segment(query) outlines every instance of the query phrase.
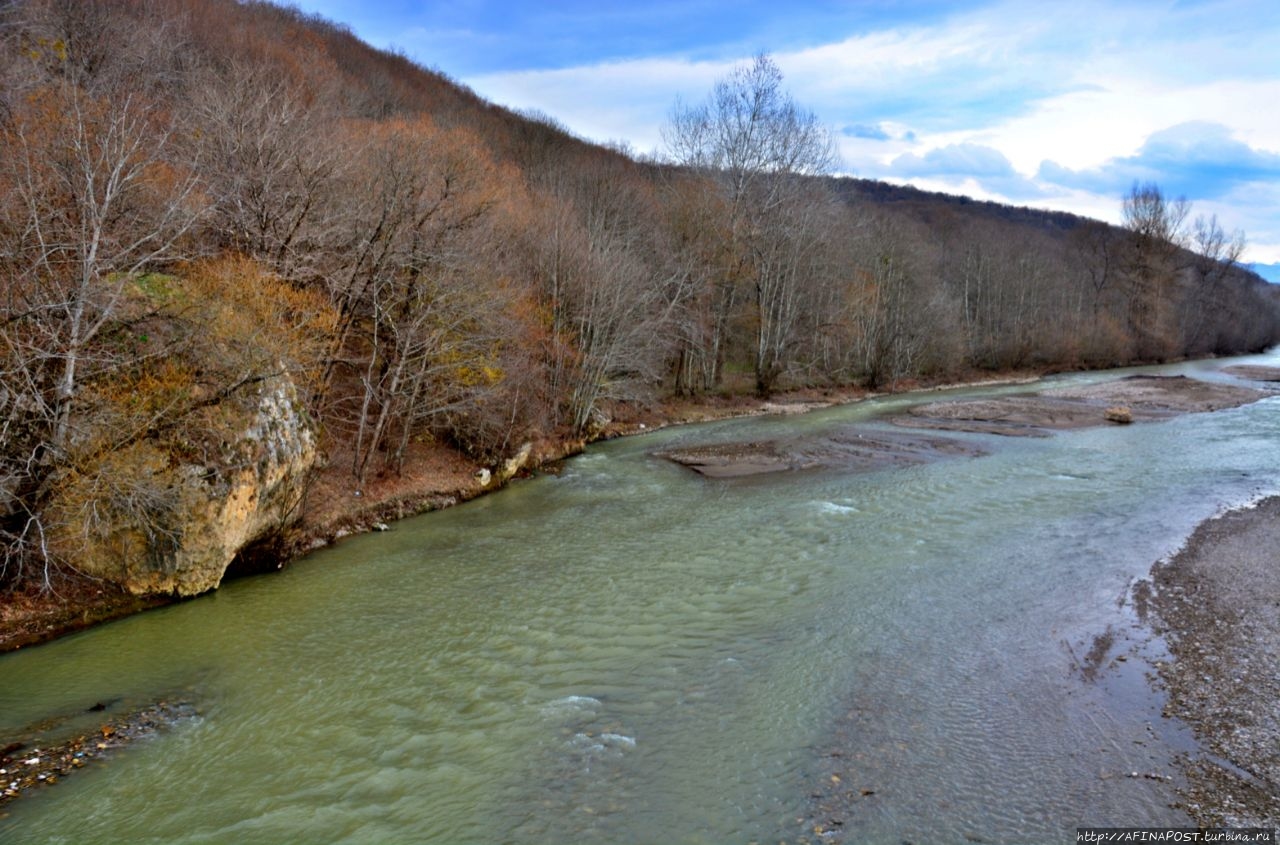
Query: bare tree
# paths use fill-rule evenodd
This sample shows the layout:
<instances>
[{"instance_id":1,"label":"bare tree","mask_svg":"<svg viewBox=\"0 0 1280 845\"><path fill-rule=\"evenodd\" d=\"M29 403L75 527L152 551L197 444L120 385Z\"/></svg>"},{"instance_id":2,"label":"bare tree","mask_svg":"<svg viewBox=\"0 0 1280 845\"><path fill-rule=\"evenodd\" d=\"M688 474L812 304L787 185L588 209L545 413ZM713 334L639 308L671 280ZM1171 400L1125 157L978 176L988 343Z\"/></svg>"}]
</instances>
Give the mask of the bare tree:
<instances>
[{"instance_id":1,"label":"bare tree","mask_svg":"<svg viewBox=\"0 0 1280 845\"><path fill-rule=\"evenodd\" d=\"M175 256L177 243L195 221L199 210L193 202L195 179L166 166L156 155L164 150L171 130L155 125L152 110L126 96L116 107L83 97L73 85L48 92L49 100L28 120L18 121L7 136L11 153L6 162L13 187L12 204L8 207L12 287L21 311L10 315L11 320L33 321L47 329L43 336L54 341L45 353L58 364L52 398L51 449L61 450L69 437L71 410L84 351L114 314L129 278L143 267Z\"/></svg>"},{"instance_id":2,"label":"bare tree","mask_svg":"<svg viewBox=\"0 0 1280 845\"><path fill-rule=\"evenodd\" d=\"M673 355L671 366L674 392L678 395L690 395L713 389L717 380L719 354L716 297L726 289L718 270L728 265L724 255L728 244L726 207L714 184L704 177L684 171L663 171L664 224L672 269L671 280L675 288L669 296L675 306L672 313Z\"/></svg>"},{"instance_id":3,"label":"bare tree","mask_svg":"<svg viewBox=\"0 0 1280 845\"><path fill-rule=\"evenodd\" d=\"M1127 292L1124 288L1124 269L1126 245L1122 232L1102 222L1089 220L1082 223L1071 232L1069 239L1076 272L1073 277L1078 280L1074 286L1080 289L1075 315L1080 328L1078 338L1079 353L1085 362L1102 365L1130 358L1127 327L1128 319Z\"/></svg>"},{"instance_id":4,"label":"bare tree","mask_svg":"<svg viewBox=\"0 0 1280 845\"><path fill-rule=\"evenodd\" d=\"M43 506L60 466L65 465L82 430L77 426L76 407L82 384L127 365L128 354L96 342L113 324L139 272L186 253L184 240L204 210L192 169L170 156L175 128L165 111L122 91L110 100L90 96L65 78L33 92L0 133L0 269L6 296L0 306L7 405L10 426L22 435L3 452L9 484L9 513L5 523L6 560L30 556L47 559Z\"/></svg>"},{"instance_id":5,"label":"bare tree","mask_svg":"<svg viewBox=\"0 0 1280 845\"><path fill-rule=\"evenodd\" d=\"M255 256L287 279L309 283L331 271L329 263L347 221L341 201L335 195L346 164L359 153L338 142L341 134L333 131L334 116L316 104L313 97L290 78L262 66L234 63L222 70L208 70L188 107L213 205L211 227L227 248Z\"/></svg>"},{"instance_id":6,"label":"bare tree","mask_svg":"<svg viewBox=\"0 0 1280 845\"><path fill-rule=\"evenodd\" d=\"M795 248L803 241L803 206L813 202L812 188L796 177L828 173L837 160L833 138L813 113L800 109L782 87L782 73L769 56L763 53L716 84L707 102L692 107L678 102L663 135L671 157L679 163L711 176L724 194L727 208L729 248L725 252L726 265L719 269L715 293L708 302L713 310L707 341L718 372L727 333L744 284L751 294L756 332L754 346L757 389L762 395L771 392L781 371L781 352L790 345L795 324L796 287L806 281L797 271ZM791 258L778 252L788 233L801 237L790 242Z\"/></svg>"},{"instance_id":7,"label":"bare tree","mask_svg":"<svg viewBox=\"0 0 1280 845\"><path fill-rule=\"evenodd\" d=\"M922 283L921 263L927 252L911 232L885 216L877 216L861 231L856 248L858 298L854 307L852 344L855 351L857 371L869 386L878 387L891 384L901 377L915 375L930 368L931 358L936 357L934 347L946 334L941 327L949 323L941 302Z\"/></svg>"},{"instance_id":8,"label":"bare tree","mask_svg":"<svg viewBox=\"0 0 1280 845\"><path fill-rule=\"evenodd\" d=\"M663 136L671 155L679 163L699 170L715 172L728 179L728 193L739 206L780 201L785 182L777 182L769 177L780 174L816 175L828 172L837 160L831 134L813 113L802 110L782 88L782 72L767 54L760 54L748 65L738 67L715 85L708 101L695 107L677 103Z\"/></svg>"},{"instance_id":9,"label":"bare tree","mask_svg":"<svg viewBox=\"0 0 1280 845\"><path fill-rule=\"evenodd\" d=\"M497 365L504 323L490 315L500 312L503 304L494 301L495 273L488 272L485 251L496 206L501 202L503 174L485 155L474 138L463 130L442 131L425 118L415 121L395 120L362 127L367 139L343 186L343 193L353 198L343 240L335 244L337 257L326 281L338 318L324 383L334 389L324 412L336 424L349 430L354 479L362 486L379 452L386 452L386 465L399 470L412 435L428 430L433 420L474 402L502 379Z\"/></svg>"},{"instance_id":10,"label":"bare tree","mask_svg":"<svg viewBox=\"0 0 1280 845\"><path fill-rule=\"evenodd\" d=\"M832 238L841 236L830 223L835 214L835 201L824 186L812 182L799 185L790 202L778 207L770 226L762 226L750 241L752 263L754 267L755 319L754 365L757 393L768 396L790 364L807 328L813 324L822 288L831 283L829 248Z\"/></svg>"},{"instance_id":11,"label":"bare tree","mask_svg":"<svg viewBox=\"0 0 1280 845\"><path fill-rule=\"evenodd\" d=\"M1183 196L1169 201L1156 183L1135 183L1123 200L1122 219L1128 238L1124 265L1128 297L1128 327L1135 340L1137 355L1142 358L1163 358L1169 355L1177 343L1174 310L1173 293L1179 270L1179 256L1186 244L1185 224L1191 206Z\"/></svg>"},{"instance_id":12,"label":"bare tree","mask_svg":"<svg viewBox=\"0 0 1280 845\"><path fill-rule=\"evenodd\" d=\"M601 399L639 399L661 381L668 352L674 347L669 332L682 298L683 268L664 257L652 187L634 171L634 164L613 156L603 156L561 173L549 186L556 194L538 203L538 221L533 228L534 275L540 279L549 308L554 350L550 376L553 393L564 396L567 421L574 431L586 431Z\"/></svg>"},{"instance_id":13,"label":"bare tree","mask_svg":"<svg viewBox=\"0 0 1280 845\"><path fill-rule=\"evenodd\" d=\"M1198 216L1192 225L1189 242L1194 256L1195 283L1193 289L1186 298L1183 310L1183 329L1186 355L1219 352L1218 337L1227 298L1224 291L1225 283L1239 263L1245 247L1245 234L1238 230L1228 234L1221 226L1216 215L1208 217Z\"/></svg>"}]
</instances>

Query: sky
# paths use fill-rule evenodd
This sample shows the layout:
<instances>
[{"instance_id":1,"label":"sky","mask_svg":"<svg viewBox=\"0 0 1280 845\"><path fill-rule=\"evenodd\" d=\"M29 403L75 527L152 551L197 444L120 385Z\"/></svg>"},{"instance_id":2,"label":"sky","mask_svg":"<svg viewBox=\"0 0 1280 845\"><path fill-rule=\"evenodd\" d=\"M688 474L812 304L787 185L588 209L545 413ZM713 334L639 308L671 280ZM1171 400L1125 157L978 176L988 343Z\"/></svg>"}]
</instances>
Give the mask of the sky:
<instances>
[{"instance_id":1,"label":"sky","mask_svg":"<svg viewBox=\"0 0 1280 845\"><path fill-rule=\"evenodd\" d=\"M1246 233L1245 261L1280 282L1280 0L1151 1L869 0L862 2L699 0L508 2L504 0L300 0L297 7L344 25L376 47L394 48L504 106L549 114L576 134L597 142L624 142L638 154L664 153L661 131L677 102L703 102L715 82L763 50L773 57L795 102L815 113L836 134L845 174L1021 205L1062 210L1118 223L1122 197L1136 181L1157 183L1168 197L1184 196L1193 203L1192 215L1216 216L1224 229Z\"/></svg>"}]
</instances>

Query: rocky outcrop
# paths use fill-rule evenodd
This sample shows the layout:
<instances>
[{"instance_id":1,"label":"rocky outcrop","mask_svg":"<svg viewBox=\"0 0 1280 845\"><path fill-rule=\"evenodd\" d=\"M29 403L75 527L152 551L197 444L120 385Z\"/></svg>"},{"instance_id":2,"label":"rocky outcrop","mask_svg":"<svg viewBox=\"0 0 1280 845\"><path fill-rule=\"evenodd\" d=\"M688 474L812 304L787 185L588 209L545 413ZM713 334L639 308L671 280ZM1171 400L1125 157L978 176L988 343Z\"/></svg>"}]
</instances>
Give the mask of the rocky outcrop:
<instances>
[{"instance_id":1,"label":"rocky outcrop","mask_svg":"<svg viewBox=\"0 0 1280 845\"><path fill-rule=\"evenodd\" d=\"M498 483L502 484L509 480L528 465L533 452L533 445L527 442L522 444L514 455L501 463L495 474Z\"/></svg>"},{"instance_id":2,"label":"rocky outcrop","mask_svg":"<svg viewBox=\"0 0 1280 845\"><path fill-rule=\"evenodd\" d=\"M135 595L164 594L191 596L217 588L228 566L243 549L285 529L294 520L308 475L318 459L315 431L288 377L276 377L259 383L256 393L220 408L224 430L236 432L219 444L216 457L201 464L174 459L174 444L148 439L110 457L97 471L75 481L64 496L62 524L71 529L57 542L62 554L78 571L116 583Z\"/></svg>"}]
</instances>

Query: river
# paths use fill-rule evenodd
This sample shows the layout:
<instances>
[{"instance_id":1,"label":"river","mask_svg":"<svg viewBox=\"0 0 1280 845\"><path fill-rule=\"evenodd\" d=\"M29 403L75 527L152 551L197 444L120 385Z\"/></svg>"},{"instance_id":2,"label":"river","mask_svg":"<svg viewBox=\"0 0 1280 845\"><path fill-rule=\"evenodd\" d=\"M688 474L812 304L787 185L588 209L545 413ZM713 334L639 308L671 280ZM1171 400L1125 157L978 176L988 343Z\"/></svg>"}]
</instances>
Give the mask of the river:
<instances>
[{"instance_id":1,"label":"river","mask_svg":"<svg viewBox=\"0 0 1280 845\"><path fill-rule=\"evenodd\" d=\"M238 580L209 595L0 657L0 738L51 715L79 713L96 701L144 704L160 696L191 701L200 714L9 806L0 834L5 843L703 843L811 841L832 822L813 796L839 800L839 835L856 842L1066 842L1077 825L1187 823L1175 808L1176 753L1194 749L1185 729L1162 718L1142 658L1157 659L1161 648L1136 627L1129 585L1181 544L1197 523L1223 509L1280 491L1280 399L1158 423L1065 432L1041 440L958 434L991 454L863 474L818 470L732 480L707 480L650 453L663 447L831 430L939 397L933 393L892 397L790 417L755 418L664 430L592 447L556 474L520 481L499 493L318 552L275 575ZM1275 355L1144 369L1210 378L1225 363L1278 363ZM1097 674L1081 671L1096 637L1110 630L1114 639ZM959 397L1029 390L1004 386L950 392ZM1061 376L1054 383L1097 381L1111 374Z\"/></svg>"}]
</instances>

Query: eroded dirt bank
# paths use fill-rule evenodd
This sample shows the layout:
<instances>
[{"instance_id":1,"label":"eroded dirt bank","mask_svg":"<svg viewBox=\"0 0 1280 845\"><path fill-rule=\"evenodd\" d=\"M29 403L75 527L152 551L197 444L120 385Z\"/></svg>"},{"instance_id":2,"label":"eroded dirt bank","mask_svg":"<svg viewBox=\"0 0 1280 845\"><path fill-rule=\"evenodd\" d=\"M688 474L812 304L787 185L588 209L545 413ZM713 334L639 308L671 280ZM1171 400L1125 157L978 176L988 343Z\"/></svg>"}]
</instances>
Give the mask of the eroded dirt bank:
<instances>
[{"instance_id":1,"label":"eroded dirt bank","mask_svg":"<svg viewBox=\"0 0 1280 845\"><path fill-rule=\"evenodd\" d=\"M1201 825L1280 827L1280 497L1273 497L1251 508L1232 511L1201 524L1177 556L1153 568L1155 627L1166 638L1173 660L1158 666L1160 678L1170 691L1166 714L1188 722L1209 754L1186 762L1185 808Z\"/></svg>"}]
</instances>

